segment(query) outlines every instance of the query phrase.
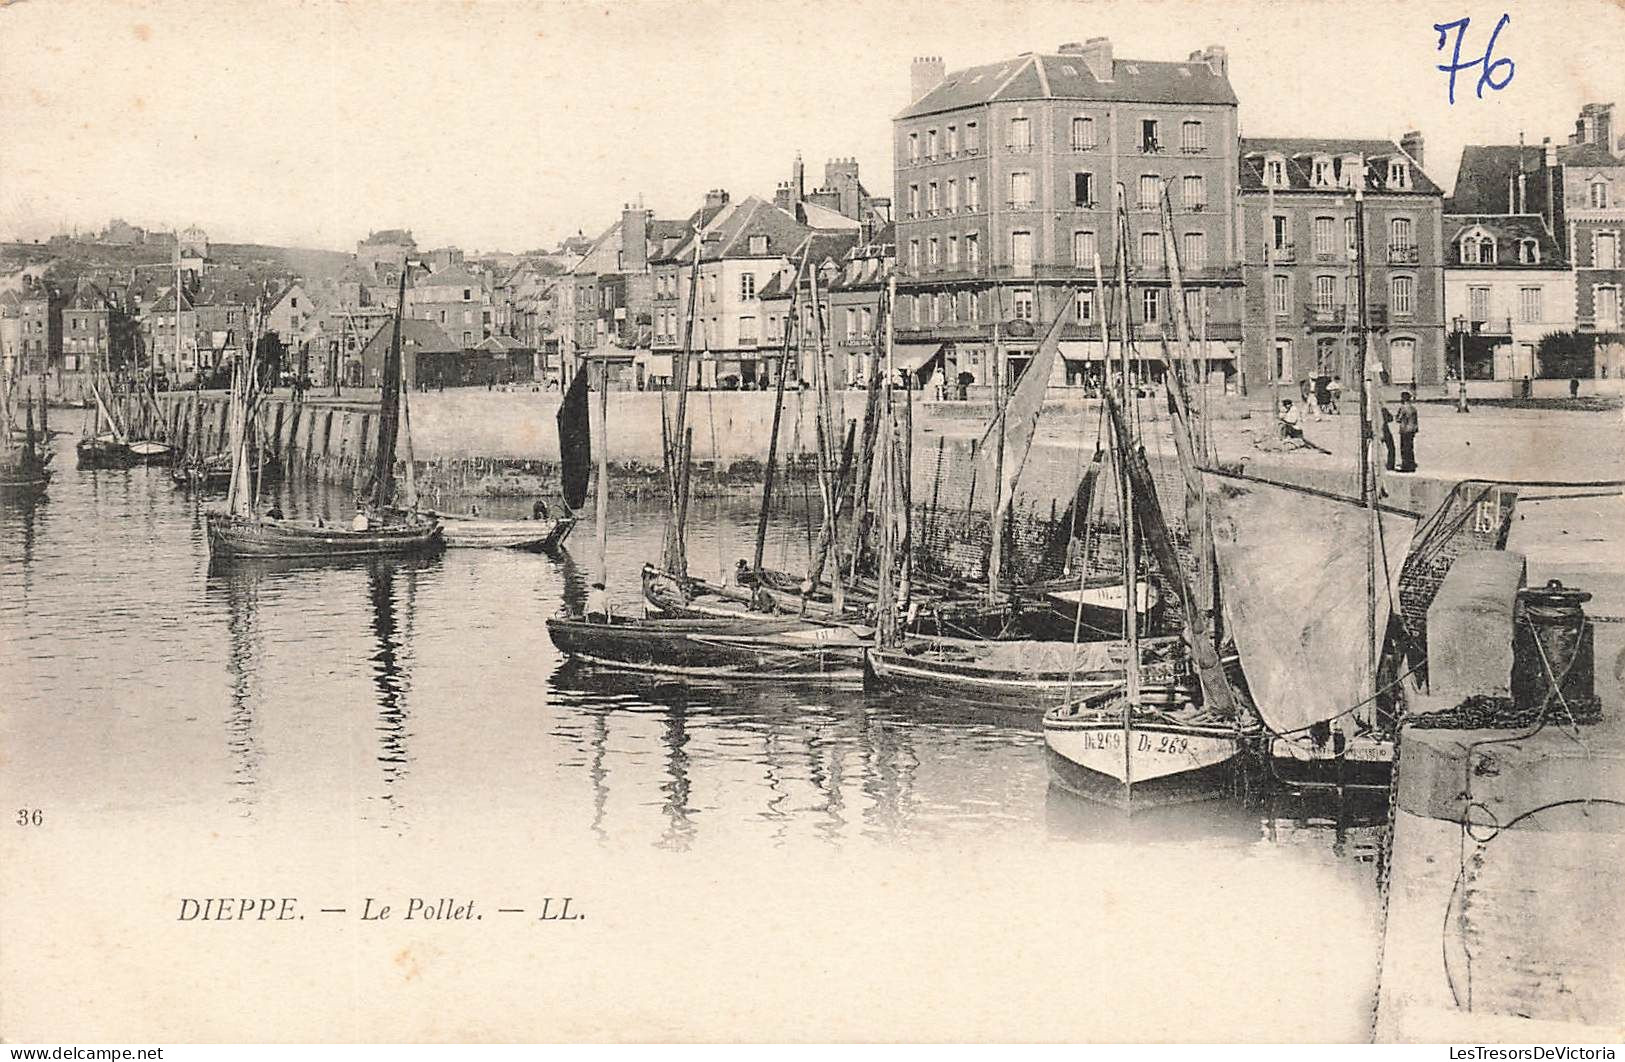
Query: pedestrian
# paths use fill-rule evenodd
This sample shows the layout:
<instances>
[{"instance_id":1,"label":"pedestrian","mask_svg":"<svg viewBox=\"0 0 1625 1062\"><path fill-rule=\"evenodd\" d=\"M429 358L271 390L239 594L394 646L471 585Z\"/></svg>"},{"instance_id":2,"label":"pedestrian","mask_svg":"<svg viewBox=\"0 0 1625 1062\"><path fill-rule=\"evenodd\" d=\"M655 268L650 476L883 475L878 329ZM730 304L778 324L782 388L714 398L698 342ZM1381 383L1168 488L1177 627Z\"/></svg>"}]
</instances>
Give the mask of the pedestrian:
<instances>
[{"instance_id":1,"label":"pedestrian","mask_svg":"<svg viewBox=\"0 0 1625 1062\"><path fill-rule=\"evenodd\" d=\"M1578 378L1572 378L1569 382L1569 391L1571 399L1575 399L1578 397L1580 386Z\"/></svg>"},{"instance_id":2,"label":"pedestrian","mask_svg":"<svg viewBox=\"0 0 1625 1062\"><path fill-rule=\"evenodd\" d=\"M1333 413L1331 390L1330 391L1331 378L1324 374L1316 377L1314 381L1314 394L1317 420L1321 418L1321 413Z\"/></svg>"},{"instance_id":3,"label":"pedestrian","mask_svg":"<svg viewBox=\"0 0 1625 1062\"><path fill-rule=\"evenodd\" d=\"M1343 387L1341 380L1333 377L1329 383L1328 390L1330 402L1329 411L1334 415L1340 413L1340 404Z\"/></svg>"},{"instance_id":4,"label":"pedestrian","mask_svg":"<svg viewBox=\"0 0 1625 1062\"><path fill-rule=\"evenodd\" d=\"M1400 463L1397 472L1410 473L1417 471L1414 450L1414 439L1419 430L1419 417L1417 408L1412 401L1412 394L1408 391L1402 391L1400 395L1400 404L1394 418L1399 435Z\"/></svg>"},{"instance_id":5,"label":"pedestrian","mask_svg":"<svg viewBox=\"0 0 1625 1062\"><path fill-rule=\"evenodd\" d=\"M1305 379L1300 382L1301 409L1306 409L1319 420L1319 410L1315 403L1313 384L1310 379Z\"/></svg>"},{"instance_id":6,"label":"pedestrian","mask_svg":"<svg viewBox=\"0 0 1625 1062\"><path fill-rule=\"evenodd\" d=\"M1395 441L1393 431L1393 417L1386 405L1379 403L1378 407L1381 415L1382 433L1382 438L1385 454L1385 470L1390 471L1395 470Z\"/></svg>"}]
</instances>

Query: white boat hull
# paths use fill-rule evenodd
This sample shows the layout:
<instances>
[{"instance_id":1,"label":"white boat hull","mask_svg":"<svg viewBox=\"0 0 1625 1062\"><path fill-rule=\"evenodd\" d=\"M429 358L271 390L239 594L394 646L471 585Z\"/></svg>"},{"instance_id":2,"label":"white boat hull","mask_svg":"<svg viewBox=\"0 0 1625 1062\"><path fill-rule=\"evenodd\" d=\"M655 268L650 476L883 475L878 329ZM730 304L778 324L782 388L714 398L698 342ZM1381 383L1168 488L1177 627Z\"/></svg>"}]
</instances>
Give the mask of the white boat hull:
<instances>
[{"instance_id":1,"label":"white boat hull","mask_svg":"<svg viewBox=\"0 0 1625 1062\"><path fill-rule=\"evenodd\" d=\"M458 517L441 515L444 543L449 548L500 548L542 550L553 550L567 538L575 523L574 519L540 520L510 520Z\"/></svg>"},{"instance_id":2,"label":"white boat hull","mask_svg":"<svg viewBox=\"0 0 1625 1062\"><path fill-rule=\"evenodd\" d=\"M1043 720L1052 778L1061 786L1086 797L1124 805L1161 804L1209 799L1223 795L1242 749L1241 738L1232 727L1213 724L1186 724L1135 719L1126 729L1121 716L1070 707L1054 709Z\"/></svg>"}]
</instances>

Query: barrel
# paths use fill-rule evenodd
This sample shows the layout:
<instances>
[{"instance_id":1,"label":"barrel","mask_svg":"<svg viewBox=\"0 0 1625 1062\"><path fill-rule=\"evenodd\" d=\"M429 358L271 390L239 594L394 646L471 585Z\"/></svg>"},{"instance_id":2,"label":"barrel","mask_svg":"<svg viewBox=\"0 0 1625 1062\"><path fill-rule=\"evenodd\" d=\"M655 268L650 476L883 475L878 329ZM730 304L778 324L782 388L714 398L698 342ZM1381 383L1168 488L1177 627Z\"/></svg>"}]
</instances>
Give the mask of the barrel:
<instances>
[{"instance_id":1,"label":"barrel","mask_svg":"<svg viewBox=\"0 0 1625 1062\"><path fill-rule=\"evenodd\" d=\"M1577 718L1595 716L1593 631L1582 606L1593 595L1553 579L1542 587L1527 588L1519 592L1518 619L1515 627L1512 690L1514 704L1522 710L1534 710L1551 698L1549 717L1562 719L1564 701ZM1553 694L1554 681L1562 699Z\"/></svg>"}]
</instances>

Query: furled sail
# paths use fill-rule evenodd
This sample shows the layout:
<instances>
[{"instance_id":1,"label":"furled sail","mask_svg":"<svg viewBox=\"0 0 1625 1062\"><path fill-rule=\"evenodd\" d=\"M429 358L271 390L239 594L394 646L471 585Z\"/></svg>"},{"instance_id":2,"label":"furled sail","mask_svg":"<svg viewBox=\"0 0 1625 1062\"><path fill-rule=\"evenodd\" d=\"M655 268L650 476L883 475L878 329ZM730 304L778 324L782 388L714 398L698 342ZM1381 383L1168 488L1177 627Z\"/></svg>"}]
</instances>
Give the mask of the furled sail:
<instances>
[{"instance_id":1,"label":"furled sail","mask_svg":"<svg viewBox=\"0 0 1625 1062\"><path fill-rule=\"evenodd\" d=\"M1204 476L1226 619L1259 714L1270 730L1287 735L1350 712L1374 694L1367 625L1367 561L1371 532L1371 514L1356 501L1296 487L1208 472ZM1376 630L1384 633L1417 519L1385 507L1380 514L1381 549L1376 552Z\"/></svg>"},{"instance_id":2,"label":"furled sail","mask_svg":"<svg viewBox=\"0 0 1625 1062\"><path fill-rule=\"evenodd\" d=\"M579 510L586 502L592 457L588 397L588 372L577 371L568 388L557 414L557 422L561 467L562 491L566 505L572 510Z\"/></svg>"}]
</instances>

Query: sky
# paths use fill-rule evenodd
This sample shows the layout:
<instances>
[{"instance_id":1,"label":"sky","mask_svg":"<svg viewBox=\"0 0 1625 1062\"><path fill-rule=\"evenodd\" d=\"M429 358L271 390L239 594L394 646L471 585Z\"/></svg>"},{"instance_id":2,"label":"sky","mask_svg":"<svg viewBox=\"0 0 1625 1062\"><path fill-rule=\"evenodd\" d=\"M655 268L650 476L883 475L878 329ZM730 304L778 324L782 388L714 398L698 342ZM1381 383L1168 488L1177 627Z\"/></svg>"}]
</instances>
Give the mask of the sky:
<instances>
[{"instance_id":1,"label":"sky","mask_svg":"<svg viewBox=\"0 0 1625 1062\"><path fill-rule=\"evenodd\" d=\"M688 214L711 188L769 197L800 150L814 186L828 157L855 156L872 194L891 194L891 119L907 102L911 57L941 55L950 70L1097 36L1111 37L1118 58L1179 60L1208 43L1226 46L1244 134L1394 138L1410 128L1425 133L1424 169L1448 190L1464 143L1564 141L1583 102L1618 100L1625 133L1625 6L1598 0L1539 1L1159 2L744 0L625 0L610 4L508 0L220 0L207 4L138 0L28 0L0 8L0 237L35 239L66 229L97 230L113 215L155 230L200 224L214 240L349 249L372 228L411 228L421 247L521 250L550 245L581 228L596 235L639 197L662 217ZM1501 14L1510 15L1493 54L1516 64L1505 88L1475 96L1478 67L1462 72L1451 106L1434 24L1469 17L1462 59L1481 55Z\"/></svg>"}]
</instances>

